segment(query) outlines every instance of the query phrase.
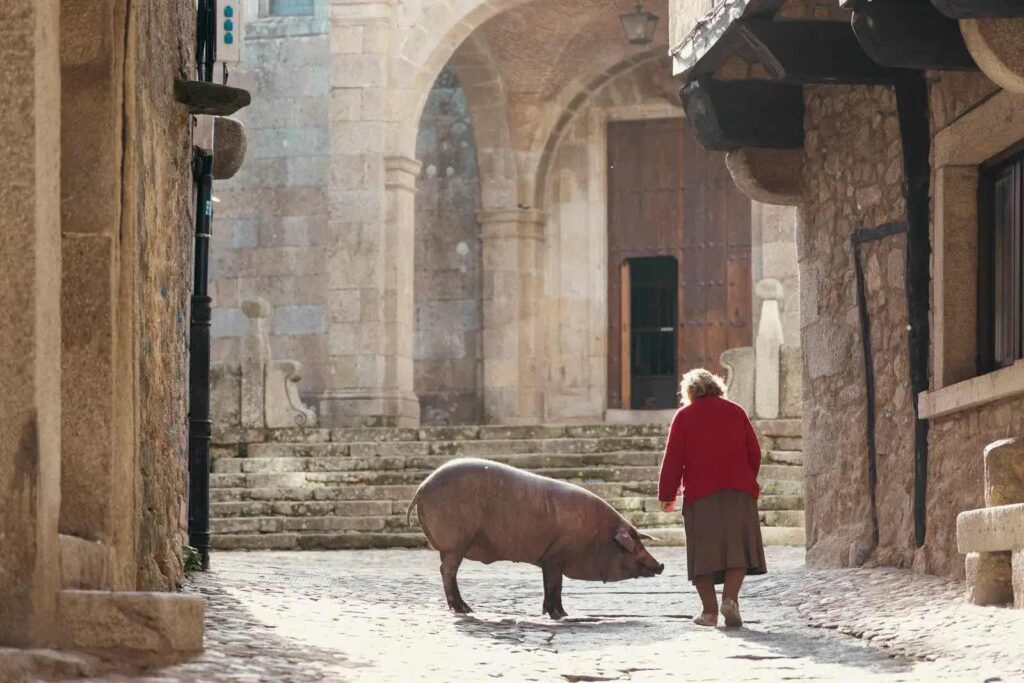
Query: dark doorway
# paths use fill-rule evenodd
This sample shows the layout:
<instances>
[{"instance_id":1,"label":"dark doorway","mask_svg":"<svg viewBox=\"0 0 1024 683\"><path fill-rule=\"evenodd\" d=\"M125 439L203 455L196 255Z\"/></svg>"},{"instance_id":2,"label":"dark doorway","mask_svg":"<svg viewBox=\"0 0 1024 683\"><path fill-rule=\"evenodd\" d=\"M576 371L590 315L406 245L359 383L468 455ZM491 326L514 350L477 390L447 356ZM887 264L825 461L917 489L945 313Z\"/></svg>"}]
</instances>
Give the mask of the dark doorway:
<instances>
[{"instance_id":1,"label":"dark doorway","mask_svg":"<svg viewBox=\"0 0 1024 683\"><path fill-rule=\"evenodd\" d=\"M635 409L669 409L676 405L678 305L678 264L674 257L631 258L627 263L629 268L630 314L630 408Z\"/></svg>"}]
</instances>

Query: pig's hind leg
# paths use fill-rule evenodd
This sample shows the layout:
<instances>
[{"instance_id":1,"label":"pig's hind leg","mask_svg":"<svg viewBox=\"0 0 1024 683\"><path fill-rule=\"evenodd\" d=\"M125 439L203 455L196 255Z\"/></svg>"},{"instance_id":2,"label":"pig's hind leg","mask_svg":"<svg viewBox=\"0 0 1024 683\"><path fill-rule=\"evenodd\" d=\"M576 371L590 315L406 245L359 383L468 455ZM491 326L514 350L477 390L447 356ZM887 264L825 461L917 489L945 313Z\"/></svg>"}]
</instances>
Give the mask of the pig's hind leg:
<instances>
[{"instance_id":1,"label":"pig's hind leg","mask_svg":"<svg viewBox=\"0 0 1024 683\"><path fill-rule=\"evenodd\" d=\"M466 614L473 611L462 598L457 583L457 573L463 559L463 554L454 552L441 552L441 573L445 595L450 609L454 612L460 614Z\"/></svg>"},{"instance_id":2,"label":"pig's hind leg","mask_svg":"<svg viewBox=\"0 0 1024 683\"><path fill-rule=\"evenodd\" d=\"M562 605L561 596L563 576L561 567L548 564L542 565L544 589L544 595L543 612L553 619L558 620L568 616Z\"/></svg>"}]
</instances>

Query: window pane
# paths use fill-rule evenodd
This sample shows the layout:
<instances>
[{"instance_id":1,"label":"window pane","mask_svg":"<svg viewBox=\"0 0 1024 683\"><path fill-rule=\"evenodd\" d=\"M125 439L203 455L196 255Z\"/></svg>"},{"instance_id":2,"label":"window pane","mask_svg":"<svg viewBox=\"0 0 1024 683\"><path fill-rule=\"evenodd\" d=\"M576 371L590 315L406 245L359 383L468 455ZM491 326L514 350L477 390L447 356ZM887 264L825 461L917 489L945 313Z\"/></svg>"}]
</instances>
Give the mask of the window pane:
<instances>
[{"instance_id":1,"label":"window pane","mask_svg":"<svg viewBox=\"0 0 1024 683\"><path fill-rule=\"evenodd\" d=\"M995 177L993 185L993 209L994 229L993 233L994 299L994 359L997 366L1007 366L1021 356L1021 302L1022 197L1021 192L1021 163L1017 161L1004 169Z\"/></svg>"},{"instance_id":2,"label":"window pane","mask_svg":"<svg viewBox=\"0 0 1024 683\"><path fill-rule=\"evenodd\" d=\"M270 15L312 15L314 0L270 0Z\"/></svg>"}]
</instances>

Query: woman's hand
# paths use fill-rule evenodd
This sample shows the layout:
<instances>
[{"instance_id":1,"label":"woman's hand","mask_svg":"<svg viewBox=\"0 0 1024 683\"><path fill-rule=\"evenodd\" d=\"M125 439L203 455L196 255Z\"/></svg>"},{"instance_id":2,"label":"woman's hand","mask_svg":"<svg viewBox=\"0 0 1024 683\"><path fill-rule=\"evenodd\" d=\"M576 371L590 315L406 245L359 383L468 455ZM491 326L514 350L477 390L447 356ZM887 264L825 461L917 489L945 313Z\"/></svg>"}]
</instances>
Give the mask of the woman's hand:
<instances>
[{"instance_id":1,"label":"woman's hand","mask_svg":"<svg viewBox=\"0 0 1024 683\"><path fill-rule=\"evenodd\" d=\"M662 512L668 513L674 511L675 501L659 501Z\"/></svg>"}]
</instances>

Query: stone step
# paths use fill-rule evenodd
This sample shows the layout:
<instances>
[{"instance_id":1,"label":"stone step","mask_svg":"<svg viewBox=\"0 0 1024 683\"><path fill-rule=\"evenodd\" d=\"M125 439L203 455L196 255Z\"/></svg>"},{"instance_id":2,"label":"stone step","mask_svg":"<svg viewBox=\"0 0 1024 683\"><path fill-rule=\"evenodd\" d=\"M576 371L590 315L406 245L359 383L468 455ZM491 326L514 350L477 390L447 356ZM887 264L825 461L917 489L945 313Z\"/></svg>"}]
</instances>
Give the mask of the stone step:
<instances>
[{"instance_id":1,"label":"stone step","mask_svg":"<svg viewBox=\"0 0 1024 683\"><path fill-rule=\"evenodd\" d=\"M280 516L285 517L385 517L405 514L410 501L406 500L351 501L324 500L320 501L246 501L212 502L210 508L211 518L220 519L268 517ZM607 502L622 513L652 513L661 514L657 498L653 496L636 496L623 498L607 498ZM757 503L760 510L803 510L803 499L799 496L762 495ZM679 512L672 512L668 517L677 518Z\"/></svg>"},{"instance_id":2,"label":"stone step","mask_svg":"<svg viewBox=\"0 0 1024 683\"><path fill-rule=\"evenodd\" d=\"M803 455L802 451L770 450L766 455L763 461L768 463L790 465L803 465Z\"/></svg>"},{"instance_id":3,"label":"stone step","mask_svg":"<svg viewBox=\"0 0 1024 683\"><path fill-rule=\"evenodd\" d=\"M216 473L273 473L296 472L331 472L411 469L431 471L453 458L442 455L422 456L405 456L373 457L276 457L222 458L213 462L212 471ZM530 470L559 467L620 466L656 466L660 464L661 453L640 451L578 454L517 454L492 456L487 459Z\"/></svg>"},{"instance_id":4,"label":"stone step","mask_svg":"<svg viewBox=\"0 0 1024 683\"><path fill-rule=\"evenodd\" d=\"M262 473L234 474L214 473L210 475L211 488L320 486L352 484L378 485L397 484L418 484L429 475L432 469L404 469L389 471L380 470L362 471ZM546 468L535 470L538 474L562 480L593 482L656 481L659 473L658 466L597 466L569 468Z\"/></svg>"},{"instance_id":5,"label":"stone step","mask_svg":"<svg viewBox=\"0 0 1024 683\"><path fill-rule=\"evenodd\" d=\"M772 439L772 450L791 451L802 451L803 447L802 438L796 437L776 437Z\"/></svg>"},{"instance_id":6,"label":"stone step","mask_svg":"<svg viewBox=\"0 0 1024 683\"><path fill-rule=\"evenodd\" d=\"M379 548L425 548L429 544L421 533L371 533L349 532L344 533L310 534L288 533L264 534L219 534L212 537L211 542L215 550L281 550L314 549L333 550Z\"/></svg>"},{"instance_id":7,"label":"stone step","mask_svg":"<svg viewBox=\"0 0 1024 683\"><path fill-rule=\"evenodd\" d=\"M663 452L665 439L661 437L617 437L611 438L517 439L494 439L471 441L436 441L317 443L251 443L234 455L244 455L250 458L284 458L337 457L369 458L407 456L489 457L516 454L577 454L631 451Z\"/></svg>"},{"instance_id":8,"label":"stone step","mask_svg":"<svg viewBox=\"0 0 1024 683\"><path fill-rule=\"evenodd\" d=\"M211 502L274 501L325 501L332 500L409 501L417 490L418 484L401 485L318 487L307 487L211 488ZM640 497L655 498L657 493L657 483L653 481L642 482L578 483L586 489L605 499ZM762 468L762 495L780 495L803 496L803 484L801 480L778 479L763 479L764 469Z\"/></svg>"},{"instance_id":9,"label":"stone step","mask_svg":"<svg viewBox=\"0 0 1024 683\"><path fill-rule=\"evenodd\" d=\"M805 514L803 510L764 510L759 512L762 525L772 527L805 527Z\"/></svg>"},{"instance_id":10,"label":"stone step","mask_svg":"<svg viewBox=\"0 0 1024 683\"><path fill-rule=\"evenodd\" d=\"M351 532L329 533L293 533L215 535L211 538L214 550L292 550L305 549L338 550L376 548L426 548L428 544L422 533L373 533ZM805 529L798 527L761 527L763 542L769 546L790 546L803 547L805 543ZM646 542L647 547L685 545L685 532L679 526L671 528L641 529L659 540Z\"/></svg>"},{"instance_id":11,"label":"stone step","mask_svg":"<svg viewBox=\"0 0 1024 683\"><path fill-rule=\"evenodd\" d=\"M802 436L802 421L799 419L782 418L778 419L756 419L751 422L760 436L771 438L782 437L794 437L798 438Z\"/></svg>"},{"instance_id":12,"label":"stone step","mask_svg":"<svg viewBox=\"0 0 1024 683\"><path fill-rule=\"evenodd\" d=\"M761 531L763 543L767 546L781 546L804 547L806 543L805 529L798 527L768 527L762 526ZM645 542L648 547L679 546L685 546L685 532L682 527L671 528L641 529L657 540Z\"/></svg>"}]
</instances>

